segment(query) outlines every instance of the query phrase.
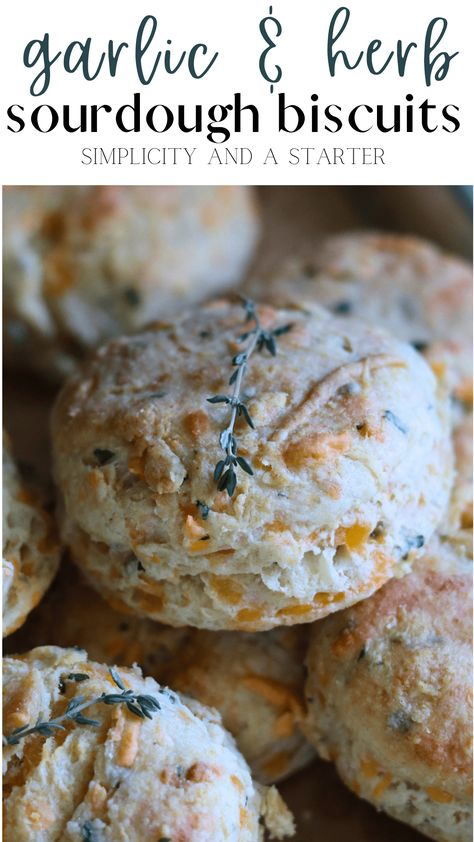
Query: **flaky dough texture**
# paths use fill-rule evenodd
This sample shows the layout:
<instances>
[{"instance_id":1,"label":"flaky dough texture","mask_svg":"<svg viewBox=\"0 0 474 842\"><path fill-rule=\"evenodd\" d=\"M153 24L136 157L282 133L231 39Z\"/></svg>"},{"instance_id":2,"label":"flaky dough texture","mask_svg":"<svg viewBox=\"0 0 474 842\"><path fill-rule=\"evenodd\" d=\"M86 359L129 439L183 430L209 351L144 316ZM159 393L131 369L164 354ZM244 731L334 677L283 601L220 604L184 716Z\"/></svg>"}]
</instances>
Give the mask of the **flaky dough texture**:
<instances>
[{"instance_id":1,"label":"flaky dough texture","mask_svg":"<svg viewBox=\"0 0 474 842\"><path fill-rule=\"evenodd\" d=\"M3 437L3 558L2 562L3 616L3 636L10 634L21 626L29 613L37 604L50 584L56 572L60 557L60 546L55 524L40 502L38 494L26 487L21 478L11 452L11 442L4 432Z\"/></svg>"},{"instance_id":2,"label":"flaky dough texture","mask_svg":"<svg viewBox=\"0 0 474 842\"><path fill-rule=\"evenodd\" d=\"M417 570L398 580L392 580L368 600L314 625L308 659L306 734L323 757L334 761L343 780L361 797L439 842L470 842L472 823L472 617L472 574L466 572L464 557L457 565L452 546L449 554L439 545L428 553L427 563L420 562Z\"/></svg>"},{"instance_id":3,"label":"flaky dough texture","mask_svg":"<svg viewBox=\"0 0 474 842\"><path fill-rule=\"evenodd\" d=\"M74 369L78 358L104 339L131 331L151 320L179 311L183 306L200 300L239 281L252 255L258 233L258 219L252 191L245 187L137 187L133 186L41 187L7 187L4 192L4 296L6 360L37 368L52 377L66 374Z\"/></svg>"},{"instance_id":4,"label":"flaky dough texture","mask_svg":"<svg viewBox=\"0 0 474 842\"><path fill-rule=\"evenodd\" d=\"M117 674L127 690L156 699L160 707L148 718L139 718L122 703L107 704L97 702L83 712L98 724L66 722L65 730L56 730L50 735L34 734L19 740L18 745L8 745L4 752L4 813L6 842L77 842L92 838L107 842L155 842L166 839L194 842L251 842L264 839L260 817L265 816L270 830L278 838L292 833L292 819L275 790L264 790L253 783L247 765L222 725L218 713L158 685L152 678L144 679L138 669L117 668ZM24 725L59 717L73 697L81 696L85 700L120 693L106 666L89 661L85 652L42 646L25 655L4 659L4 729L7 734Z\"/></svg>"},{"instance_id":5,"label":"flaky dough texture","mask_svg":"<svg viewBox=\"0 0 474 842\"><path fill-rule=\"evenodd\" d=\"M116 340L101 348L87 367L64 388L55 407L52 422L55 478L62 497L64 534L74 558L95 588L115 604L169 624L251 631L316 619L369 595L397 571L406 570L435 529L446 507L452 478L449 414L429 367L413 349L372 327L337 319L318 307L309 313L260 307L261 322L270 330L290 324L292 329L279 337L278 355L253 354L242 390L255 430L239 418L235 430L239 453L253 465L253 477L239 468L234 496L218 490L212 474L222 453L218 438L230 419L228 406L208 404L206 398L227 391L232 357L242 346L235 341L245 328L241 308L219 300L133 337Z\"/></svg>"}]
</instances>

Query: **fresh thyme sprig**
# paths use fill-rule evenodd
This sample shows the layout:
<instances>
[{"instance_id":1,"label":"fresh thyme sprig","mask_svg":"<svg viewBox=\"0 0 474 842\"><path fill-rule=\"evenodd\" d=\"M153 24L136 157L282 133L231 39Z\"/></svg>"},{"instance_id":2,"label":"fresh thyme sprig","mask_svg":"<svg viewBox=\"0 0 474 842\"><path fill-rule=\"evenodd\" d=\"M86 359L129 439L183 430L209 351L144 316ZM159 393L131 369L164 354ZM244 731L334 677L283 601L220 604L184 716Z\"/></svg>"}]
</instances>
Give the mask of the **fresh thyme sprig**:
<instances>
[{"instance_id":1,"label":"fresh thyme sprig","mask_svg":"<svg viewBox=\"0 0 474 842\"><path fill-rule=\"evenodd\" d=\"M235 470L237 466L249 475L253 475L253 469L249 463L244 457L237 455L238 447L234 432L235 422L238 417L243 417L250 428L254 429L254 424L247 407L241 398L241 388L250 357L254 351L261 352L266 349L273 357L277 352L276 338L288 332L292 328L291 324L284 325L270 331L263 328L253 301L243 297L242 302L246 315L246 322L254 320L255 326L241 335L237 341L241 343L248 340L248 344L246 349L233 357L232 364L236 367L228 383L234 387L231 395L219 394L206 399L212 404L222 403L231 407L229 423L220 435L219 442L226 455L224 459L218 460L214 472L214 479L220 491L226 490L230 498L234 494L237 482L237 478Z\"/></svg>"},{"instance_id":2,"label":"fresh thyme sprig","mask_svg":"<svg viewBox=\"0 0 474 842\"><path fill-rule=\"evenodd\" d=\"M64 722L71 721L77 724L88 725L98 727L100 722L82 715L82 711L95 704L100 703L110 705L123 703L131 713L143 719L145 718L152 719L153 713L161 709L158 700L152 696L141 694L136 694L131 690L127 690L118 674L114 669L110 667L109 672L115 684L122 693L102 694L98 697L87 699L81 695L74 697L69 701L65 713L54 719L43 722L39 720L35 725L31 726L26 725L15 729L9 734L3 737L3 745L17 745L24 738L32 734L38 733L44 736L51 736L55 729L65 730ZM68 679L82 682L90 677L84 674L69 674Z\"/></svg>"}]
</instances>

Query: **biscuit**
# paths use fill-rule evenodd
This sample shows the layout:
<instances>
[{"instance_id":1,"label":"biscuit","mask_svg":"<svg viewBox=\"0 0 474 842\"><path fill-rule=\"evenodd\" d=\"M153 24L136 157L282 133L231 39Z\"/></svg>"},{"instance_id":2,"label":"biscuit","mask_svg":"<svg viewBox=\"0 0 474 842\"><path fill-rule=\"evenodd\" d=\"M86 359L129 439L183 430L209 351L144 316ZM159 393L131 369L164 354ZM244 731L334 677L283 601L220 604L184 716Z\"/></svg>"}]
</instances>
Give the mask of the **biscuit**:
<instances>
[{"instance_id":1,"label":"biscuit","mask_svg":"<svg viewBox=\"0 0 474 842\"><path fill-rule=\"evenodd\" d=\"M4 432L3 437L3 558L2 562L3 576L2 586L3 596L3 636L10 634L21 626L29 613L37 604L49 586L56 572L60 557L60 546L55 524L40 502L38 494L24 485L12 455L10 440Z\"/></svg>"},{"instance_id":2,"label":"biscuit","mask_svg":"<svg viewBox=\"0 0 474 842\"><path fill-rule=\"evenodd\" d=\"M252 255L259 230L257 213L252 191L245 187L132 187L128 186L48 187L6 187L4 194L4 291L6 358L8 362L33 365L52 377L69 373L88 350L109 337L133 331L153 319L162 318L239 281Z\"/></svg>"},{"instance_id":3,"label":"biscuit","mask_svg":"<svg viewBox=\"0 0 474 842\"><path fill-rule=\"evenodd\" d=\"M84 584L73 567L64 565L53 587L22 629L8 641L9 652L25 651L33 645L77 646L87 651L90 658L106 663L139 664L146 674L218 710L222 717L224 726L233 736L257 780L263 783L275 783L306 765L314 757L314 751L297 726L302 712L304 674L303 661L308 627L301 626L255 634L235 632L209 632L191 629L177 629L115 611L94 591Z\"/></svg>"},{"instance_id":4,"label":"biscuit","mask_svg":"<svg viewBox=\"0 0 474 842\"><path fill-rule=\"evenodd\" d=\"M164 674L167 664L175 658L189 636L189 629L168 627L127 613L119 612L106 603L96 591L86 585L76 568L66 561L62 565L52 587L21 629L7 641L7 653L23 652L36 646L59 646L65 648L78 647L86 651L90 659L112 665L117 663L127 666L137 663L145 674L166 682Z\"/></svg>"},{"instance_id":5,"label":"biscuit","mask_svg":"<svg viewBox=\"0 0 474 842\"><path fill-rule=\"evenodd\" d=\"M438 545L430 560L402 579L394 579L366 601L314 625L308 658L306 733L323 758L333 760L344 782L362 798L439 842L467 842L471 839L472 817L472 695L471 610L473 577L465 572L463 559L457 564L452 552L445 557Z\"/></svg>"},{"instance_id":6,"label":"biscuit","mask_svg":"<svg viewBox=\"0 0 474 842\"><path fill-rule=\"evenodd\" d=\"M447 530L441 530L431 540L422 558L416 563L415 568L425 569L429 568L437 572L448 574L473 574L473 539L472 530L465 529L448 535Z\"/></svg>"},{"instance_id":7,"label":"biscuit","mask_svg":"<svg viewBox=\"0 0 474 842\"><path fill-rule=\"evenodd\" d=\"M165 839L214 842L218 839L239 842L263 840L262 816L276 839L293 833L293 819L275 789L267 790L254 784L247 765L223 727L217 712L164 688L150 678L143 678L138 669L115 668L114 678L107 667L88 660L86 652L42 646L26 654L4 659L4 728L7 735L19 728L60 717L73 698L99 700L80 712L87 722L66 721L64 730L26 735L4 749L4 805L5 839L9 842L31 842L32 838L44 841L81 842L95 838L108 842L154 842ZM120 700L121 689L115 677L135 698L129 707ZM115 700L105 704L98 698L104 693ZM146 701L147 716L136 715L143 708Z\"/></svg>"},{"instance_id":8,"label":"biscuit","mask_svg":"<svg viewBox=\"0 0 474 842\"><path fill-rule=\"evenodd\" d=\"M413 237L381 233L356 232L329 238L311 258L294 259L270 277L249 280L249 291L282 306L295 301L303 307L310 307L315 302L342 316L356 317L389 330L398 338L411 343L422 352L439 378L443 380L457 399L463 403L472 405L472 268L465 260L444 253L432 243Z\"/></svg>"},{"instance_id":9,"label":"biscuit","mask_svg":"<svg viewBox=\"0 0 474 842\"><path fill-rule=\"evenodd\" d=\"M165 671L166 681L179 690L219 710L225 726L236 738L237 745L249 764L257 780L267 784L282 780L307 765L314 756L314 750L302 735L299 725L303 712L303 661L307 626L295 626L290 628L277 628L263 633L219 632L191 630L188 640L175 659L170 660Z\"/></svg>"},{"instance_id":10,"label":"biscuit","mask_svg":"<svg viewBox=\"0 0 474 842\"><path fill-rule=\"evenodd\" d=\"M459 530L472 532L473 524L473 422L472 413L467 413L458 419L453 435L455 458L455 477L447 521L447 531L454 536Z\"/></svg>"},{"instance_id":11,"label":"biscuit","mask_svg":"<svg viewBox=\"0 0 474 842\"><path fill-rule=\"evenodd\" d=\"M253 465L253 477L240 470L234 496L218 490L212 474L222 452L218 440L230 417L227 406L209 404L206 398L227 389L231 357L244 326L241 308L219 300L134 337L118 339L101 348L80 374L65 384L52 415L54 473L62 500L64 537L89 582L113 603L170 625L254 631L316 619L368 596L395 573L408 569L444 514L452 479L448 408L426 363L412 348L371 327L335 318L319 307L310 314L261 308L260 317L270 330L291 323L290 331L279 337L279 355L254 353L243 387L255 429L237 421L238 452Z\"/></svg>"}]
</instances>

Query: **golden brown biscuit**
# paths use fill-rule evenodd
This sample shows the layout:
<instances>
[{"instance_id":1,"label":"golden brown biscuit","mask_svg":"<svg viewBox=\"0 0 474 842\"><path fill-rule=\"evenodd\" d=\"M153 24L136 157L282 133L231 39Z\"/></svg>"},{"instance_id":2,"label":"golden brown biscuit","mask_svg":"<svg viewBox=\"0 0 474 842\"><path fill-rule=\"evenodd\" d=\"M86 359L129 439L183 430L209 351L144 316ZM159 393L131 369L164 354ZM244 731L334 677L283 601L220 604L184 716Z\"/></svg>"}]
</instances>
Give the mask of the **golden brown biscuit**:
<instances>
[{"instance_id":1,"label":"golden brown biscuit","mask_svg":"<svg viewBox=\"0 0 474 842\"><path fill-rule=\"evenodd\" d=\"M414 237L372 232L354 232L329 238L318 252L308 258L292 260L271 277L249 280L250 295L256 293L282 306L295 301L303 307L310 307L315 302L344 317L356 317L389 330L397 337L411 343L424 354L436 373L448 386L457 399L472 406L472 269L466 261L444 253L433 244Z\"/></svg>"},{"instance_id":2,"label":"golden brown biscuit","mask_svg":"<svg viewBox=\"0 0 474 842\"><path fill-rule=\"evenodd\" d=\"M302 735L299 725L303 712L303 659L307 634L307 626L297 626L290 628L278 628L264 633L218 632L191 629L188 639L176 658L169 660L164 673L167 682L182 692L218 709L222 716L224 725L235 737L239 748L249 764L257 780L267 783L280 781L309 763L314 756L314 750Z\"/></svg>"},{"instance_id":3,"label":"golden brown biscuit","mask_svg":"<svg viewBox=\"0 0 474 842\"><path fill-rule=\"evenodd\" d=\"M74 369L78 358L106 338L132 331L150 321L173 313L239 281L253 252L258 233L258 222L252 191L245 187L141 187L131 186L41 187L7 187L4 192L4 285L6 361L30 365L51 376L64 375Z\"/></svg>"},{"instance_id":4,"label":"golden brown biscuit","mask_svg":"<svg viewBox=\"0 0 474 842\"><path fill-rule=\"evenodd\" d=\"M28 614L37 604L50 584L56 572L60 557L60 545L55 525L51 517L42 506L38 494L24 485L11 452L11 442L4 432L3 437L3 569L3 636L10 634L22 625Z\"/></svg>"},{"instance_id":5,"label":"golden brown biscuit","mask_svg":"<svg viewBox=\"0 0 474 842\"><path fill-rule=\"evenodd\" d=\"M225 726L234 737L257 780L263 783L273 783L286 777L308 763L315 754L297 726L302 712L304 672L303 665L308 626L301 626L256 634L232 632L212 632L167 627L152 621L117 612L82 581L74 567L63 565L53 587L19 632L8 640L8 652L21 652L38 645L80 646L92 659L107 663L138 664L157 680L218 710Z\"/></svg>"},{"instance_id":6,"label":"golden brown biscuit","mask_svg":"<svg viewBox=\"0 0 474 842\"><path fill-rule=\"evenodd\" d=\"M254 631L316 619L368 596L397 571L407 570L436 527L446 507L452 476L447 403L437 394L435 378L420 356L411 347L354 320L349 324L316 307L312 314L261 307L261 317L268 332L291 323L291 330L279 337L279 355L254 353L242 388L255 429L238 420L235 430L239 452L253 467L253 477L239 468L234 496L218 490L212 473L221 456L220 435L229 422L228 406L208 404L207 397L227 391L232 356L240 346L235 341L246 327L240 308L219 300L133 337L116 340L101 348L82 372L65 386L55 406L52 425L55 475L64 506L64 535L74 558L92 584L108 599L139 614L174 625Z\"/></svg>"},{"instance_id":7,"label":"golden brown biscuit","mask_svg":"<svg viewBox=\"0 0 474 842\"><path fill-rule=\"evenodd\" d=\"M4 732L8 737L4 752L4 803L5 839L9 842L102 840L106 842L154 842L165 839L210 842L222 841L249 842L263 839L262 815L276 839L293 833L292 817L274 789L267 791L253 783L247 766L214 711L158 685L152 678L144 679L138 669L117 668L113 676L106 666L89 661L85 652L48 646L4 660ZM69 710L69 718L58 721L62 728L38 729L38 722L56 721ZM22 734L14 730L34 725L34 733ZM122 692L131 694L127 704Z\"/></svg>"},{"instance_id":8,"label":"golden brown biscuit","mask_svg":"<svg viewBox=\"0 0 474 842\"><path fill-rule=\"evenodd\" d=\"M323 757L334 761L342 778L349 787L376 806L439 842L467 842L471 839L472 815L472 685L471 620L472 576L465 571L463 558L458 565L453 556L443 557L443 548L438 547L426 565L420 562L418 569L400 580L393 580L369 599L314 625L308 659L306 734Z\"/></svg>"}]
</instances>

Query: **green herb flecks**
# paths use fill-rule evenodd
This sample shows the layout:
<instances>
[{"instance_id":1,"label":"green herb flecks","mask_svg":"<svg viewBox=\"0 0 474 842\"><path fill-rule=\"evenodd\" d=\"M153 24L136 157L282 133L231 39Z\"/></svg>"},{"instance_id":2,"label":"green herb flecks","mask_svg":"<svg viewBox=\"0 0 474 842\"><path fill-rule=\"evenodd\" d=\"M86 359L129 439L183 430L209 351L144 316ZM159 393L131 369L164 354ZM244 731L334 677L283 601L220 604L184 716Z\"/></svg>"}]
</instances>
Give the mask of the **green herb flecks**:
<instances>
[{"instance_id":1,"label":"green herb flecks","mask_svg":"<svg viewBox=\"0 0 474 842\"><path fill-rule=\"evenodd\" d=\"M95 842L96 838L92 824L90 821L86 821L82 827L81 831L83 842Z\"/></svg>"},{"instance_id":2,"label":"green herb flecks","mask_svg":"<svg viewBox=\"0 0 474 842\"><path fill-rule=\"evenodd\" d=\"M135 308L141 305L141 295L134 287L130 287L125 289L123 293L126 302L130 307Z\"/></svg>"},{"instance_id":3,"label":"green herb flecks","mask_svg":"<svg viewBox=\"0 0 474 842\"><path fill-rule=\"evenodd\" d=\"M203 520L207 520L210 510L209 506L205 503L199 500L196 501L196 506L198 510L199 514Z\"/></svg>"},{"instance_id":4,"label":"green herb flecks","mask_svg":"<svg viewBox=\"0 0 474 842\"><path fill-rule=\"evenodd\" d=\"M383 413L383 417L387 420L401 432L401 433L406 434L408 433L408 428L400 420L391 410L387 410Z\"/></svg>"},{"instance_id":5,"label":"green herb flecks","mask_svg":"<svg viewBox=\"0 0 474 842\"><path fill-rule=\"evenodd\" d=\"M107 465L115 458L115 453L107 449L99 448L94 449L94 455L100 467Z\"/></svg>"},{"instance_id":6,"label":"green herb flecks","mask_svg":"<svg viewBox=\"0 0 474 842\"><path fill-rule=\"evenodd\" d=\"M229 423L219 436L219 444L225 453L225 458L218 461L214 471L214 479L220 491L227 491L228 496L232 497L236 487L237 479L235 468L239 467L249 475L253 475L253 469L247 460L243 457L238 455L238 448L234 431L235 423L238 417L243 417L248 426L254 430L254 424L247 407L241 399L241 393L242 383L253 351L261 352L266 350L274 357L277 352L276 338L291 330L292 325L288 324L269 331L262 327L254 302L248 299L241 299L246 315L246 322L253 321L255 326L241 335L237 341L241 343L248 342L246 349L232 358L232 364L236 367L229 381L229 385L233 386L233 391L231 395L219 394L207 399L210 404L223 404L229 406L231 410Z\"/></svg>"},{"instance_id":7,"label":"green herb flecks","mask_svg":"<svg viewBox=\"0 0 474 842\"><path fill-rule=\"evenodd\" d=\"M399 709L390 714L388 720L389 727L393 730L401 734L405 734L408 733L414 724L413 719L403 710Z\"/></svg>"}]
</instances>

